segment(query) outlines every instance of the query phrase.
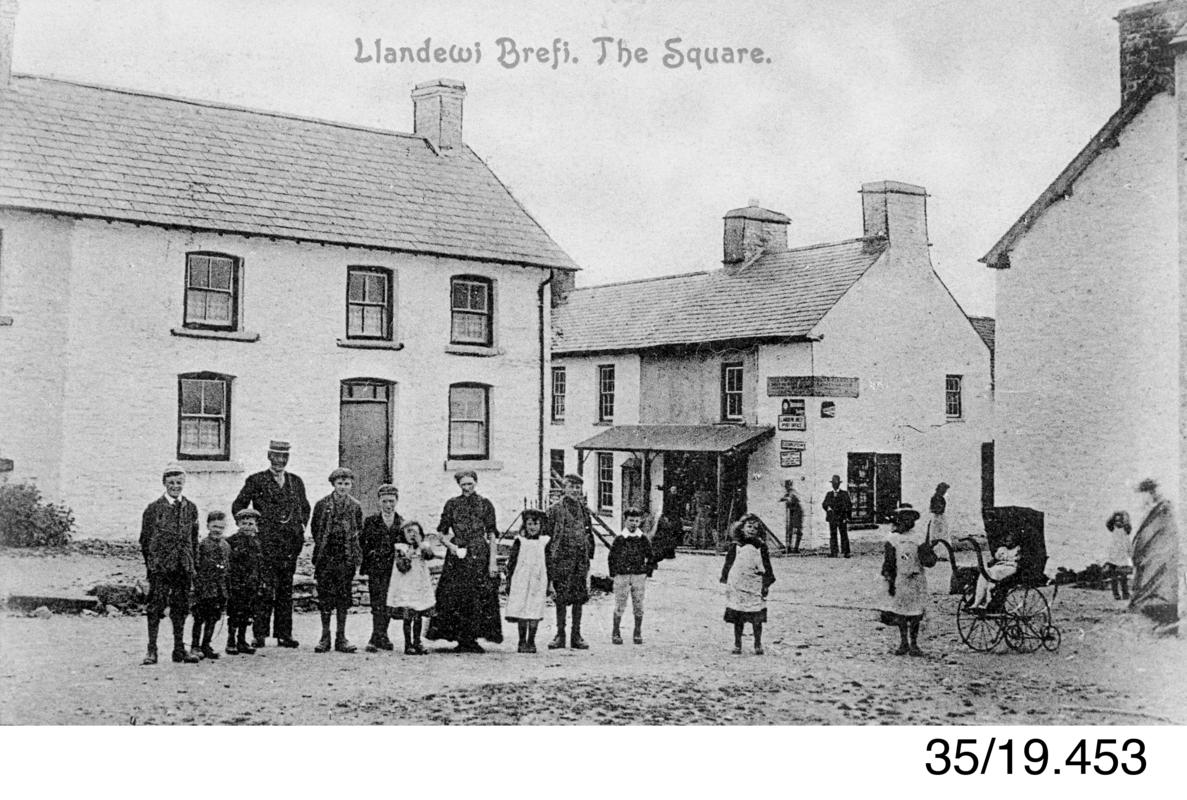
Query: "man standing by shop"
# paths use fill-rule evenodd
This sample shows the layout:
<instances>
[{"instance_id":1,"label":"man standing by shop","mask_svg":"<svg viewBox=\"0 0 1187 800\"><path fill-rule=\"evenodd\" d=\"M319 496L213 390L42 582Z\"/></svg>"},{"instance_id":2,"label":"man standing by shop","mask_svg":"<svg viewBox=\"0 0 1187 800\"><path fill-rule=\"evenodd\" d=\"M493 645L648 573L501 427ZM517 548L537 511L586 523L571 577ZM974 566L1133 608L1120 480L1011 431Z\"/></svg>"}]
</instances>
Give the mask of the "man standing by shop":
<instances>
[{"instance_id":1,"label":"man standing by shop","mask_svg":"<svg viewBox=\"0 0 1187 800\"><path fill-rule=\"evenodd\" d=\"M836 558L838 554L838 535L840 540L840 551L845 558L850 558L850 547L848 535L848 522L851 516L852 504L849 493L844 489L840 489L840 475L833 475L831 479L832 490L827 493L822 505L825 511L830 533L830 557Z\"/></svg>"},{"instance_id":2,"label":"man standing by shop","mask_svg":"<svg viewBox=\"0 0 1187 800\"><path fill-rule=\"evenodd\" d=\"M265 646L265 637L275 634L278 646L294 648L299 644L292 636L292 585L298 557L304 544L304 531L310 519L311 509L302 479L286 470L291 448L289 442L272 440L267 453L271 468L249 476L232 506L233 515L250 506L259 512L259 540L261 548L260 595L253 623L253 645L258 648Z\"/></svg>"},{"instance_id":3,"label":"man standing by shop","mask_svg":"<svg viewBox=\"0 0 1187 800\"><path fill-rule=\"evenodd\" d=\"M189 595L197 561L199 537L198 508L182 494L186 475L181 465L171 465L163 471L162 481L165 488L162 496L147 506L142 516L140 542L149 584L147 608L148 644L144 665L154 665L158 662L157 640L160 623L168 606L174 643L172 658L174 662L197 663L199 659L184 648L184 627L189 608Z\"/></svg>"}]
</instances>

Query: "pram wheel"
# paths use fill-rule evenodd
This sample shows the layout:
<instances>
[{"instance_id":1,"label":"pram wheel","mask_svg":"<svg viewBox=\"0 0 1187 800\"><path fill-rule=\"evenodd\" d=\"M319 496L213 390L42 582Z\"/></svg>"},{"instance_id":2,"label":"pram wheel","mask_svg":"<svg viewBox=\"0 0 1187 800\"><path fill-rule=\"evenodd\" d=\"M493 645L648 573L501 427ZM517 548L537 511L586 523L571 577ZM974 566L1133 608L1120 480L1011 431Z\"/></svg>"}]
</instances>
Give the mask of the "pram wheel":
<instances>
[{"instance_id":1,"label":"pram wheel","mask_svg":"<svg viewBox=\"0 0 1187 800\"><path fill-rule=\"evenodd\" d=\"M1015 586L1010 588L1004 603L1005 620L1003 633L1007 645L1016 651L1028 653L1033 652L1043 645L1047 629L1051 628L1049 607L1045 597L1039 590L1026 586Z\"/></svg>"},{"instance_id":2,"label":"pram wheel","mask_svg":"<svg viewBox=\"0 0 1187 800\"><path fill-rule=\"evenodd\" d=\"M1003 637L1003 629L998 618L973 609L974 592L971 588L959 599L956 611L957 628L963 642L971 649L978 652L990 652Z\"/></svg>"},{"instance_id":3,"label":"pram wheel","mask_svg":"<svg viewBox=\"0 0 1187 800\"><path fill-rule=\"evenodd\" d=\"M1059 629L1053 625L1049 625L1043 632L1042 643L1043 647L1050 652L1054 652L1058 650L1061 643L1061 633Z\"/></svg>"}]
</instances>

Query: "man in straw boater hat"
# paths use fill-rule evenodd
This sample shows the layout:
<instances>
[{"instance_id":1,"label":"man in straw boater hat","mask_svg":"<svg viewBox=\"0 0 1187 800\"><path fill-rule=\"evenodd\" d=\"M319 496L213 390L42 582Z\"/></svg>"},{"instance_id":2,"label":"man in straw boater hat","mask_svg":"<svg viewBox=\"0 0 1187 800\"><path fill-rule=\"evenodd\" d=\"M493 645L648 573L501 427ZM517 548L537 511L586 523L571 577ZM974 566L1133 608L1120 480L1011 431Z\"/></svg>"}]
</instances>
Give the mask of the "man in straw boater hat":
<instances>
[{"instance_id":1,"label":"man in straw boater hat","mask_svg":"<svg viewBox=\"0 0 1187 800\"><path fill-rule=\"evenodd\" d=\"M304 545L304 530L309 521L311 510L303 482L300 477L286 470L292 448L288 441L272 440L268 449L269 469L250 475L232 505L232 513L237 515L240 510L251 507L260 513L258 525L261 550L260 592L253 622L254 647L263 647L267 636L274 632L279 646L296 648L299 644L292 636L292 585L298 557Z\"/></svg>"},{"instance_id":2,"label":"man in straw boater hat","mask_svg":"<svg viewBox=\"0 0 1187 800\"><path fill-rule=\"evenodd\" d=\"M352 653L358 649L348 641L346 635L346 619L353 600L353 579L362 559L359 537L363 527L364 519L361 504L350 495L355 476L350 469L339 467L330 472L329 481L334 488L331 493L317 502L314 508L311 528L314 541L313 560L322 628L321 637L315 649L318 654L331 650L330 632L331 618L337 616L337 633L333 645L335 652Z\"/></svg>"},{"instance_id":3,"label":"man in straw boater hat","mask_svg":"<svg viewBox=\"0 0 1187 800\"><path fill-rule=\"evenodd\" d=\"M165 490L163 495L148 505L143 512L140 539L149 585L147 609L148 638L147 653L142 663L149 666L158 662L157 640L160 623L167 606L172 626L174 642L172 657L173 662L197 663L200 659L186 650L184 643L184 628L189 606L189 595L195 571L199 538L198 510L196 505L182 495L186 474L181 465L171 464L164 469L162 479Z\"/></svg>"}]
</instances>

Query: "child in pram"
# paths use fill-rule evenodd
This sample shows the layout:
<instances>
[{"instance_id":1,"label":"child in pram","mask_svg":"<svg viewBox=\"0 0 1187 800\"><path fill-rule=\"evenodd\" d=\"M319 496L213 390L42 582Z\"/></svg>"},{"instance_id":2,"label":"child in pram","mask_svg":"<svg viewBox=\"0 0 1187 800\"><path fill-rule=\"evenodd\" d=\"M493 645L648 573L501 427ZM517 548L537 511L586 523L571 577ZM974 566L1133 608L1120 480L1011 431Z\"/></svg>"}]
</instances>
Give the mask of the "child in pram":
<instances>
[{"instance_id":1,"label":"child in pram","mask_svg":"<svg viewBox=\"0 0 1187 800\"><path fill-rule=\"evenodd\" d=\"M1017 573L1020 550L1017 535L1013 532L1007 532L995 551L986 569L978 578L972 610L983 610L988 606L990 591L999 582Z\"/></svg>"}]
</instances>

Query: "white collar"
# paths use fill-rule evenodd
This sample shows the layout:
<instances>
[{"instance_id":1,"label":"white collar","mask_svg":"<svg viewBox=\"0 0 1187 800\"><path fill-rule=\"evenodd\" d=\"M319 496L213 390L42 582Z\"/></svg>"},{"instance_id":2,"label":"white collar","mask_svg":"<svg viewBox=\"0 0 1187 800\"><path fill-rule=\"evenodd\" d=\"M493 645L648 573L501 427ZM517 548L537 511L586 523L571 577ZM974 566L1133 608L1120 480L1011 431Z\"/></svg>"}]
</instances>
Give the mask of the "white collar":
<instances>
[{"instance_id":1,"label":"white collar","mask_svg":"<svg viewBox=\"0 0 1187 800\"><path fill-rule=\"evenodd\" d=\"M637 528L634 532L632 532L624 528L619 535L630 538L636 537L640 537L644 536L644 532L641 528Z\"/></svg>"},{"instance_id":2,"label":"white collar","mask_svg":"<svg viewBox=\"0 0 1187 800\"><path fill-rule=\"evenodd\" d=\"M163 497L171 506L184 499L184 494L175 499L168 494L169 493L164 493Z\"/></svg>"}]
</instances>

